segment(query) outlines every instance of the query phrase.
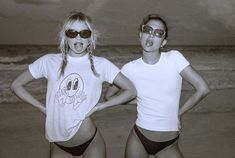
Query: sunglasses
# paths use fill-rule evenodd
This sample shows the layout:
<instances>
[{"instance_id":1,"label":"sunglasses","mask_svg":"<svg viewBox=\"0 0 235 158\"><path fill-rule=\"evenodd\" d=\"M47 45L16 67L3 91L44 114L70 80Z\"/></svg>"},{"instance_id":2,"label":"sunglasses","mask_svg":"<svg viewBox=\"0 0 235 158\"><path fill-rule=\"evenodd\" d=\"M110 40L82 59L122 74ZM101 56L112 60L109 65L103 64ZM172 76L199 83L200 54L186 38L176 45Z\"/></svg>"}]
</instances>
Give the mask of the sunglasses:
<instances>
[{"instance_id":1,"label":"sunglasses","mask_svg":"<svg viewBox=\"0 0 235 158\"><path fill-rule=\"evenodd\" d=\"M165 34L166 32L164 30L160 29L154 29L151 27L147 25L142 25L142 27L141 31L147 34L153 35L157 37L162 38Z\"/></svg>"},{"instance_id":2,"label":"sunglasses","mask_svg":"<svg viewBox=\"0 0 235 158\"><path fill-rule=\"evenodd\" d=\"M65 31L65 35L69 38L76 38L79 33L79 35L80 37L86 39L91 37L91 31L89 30L82 30L78 32L78 31L71 29Z\"/></svg>"}]
</instances>

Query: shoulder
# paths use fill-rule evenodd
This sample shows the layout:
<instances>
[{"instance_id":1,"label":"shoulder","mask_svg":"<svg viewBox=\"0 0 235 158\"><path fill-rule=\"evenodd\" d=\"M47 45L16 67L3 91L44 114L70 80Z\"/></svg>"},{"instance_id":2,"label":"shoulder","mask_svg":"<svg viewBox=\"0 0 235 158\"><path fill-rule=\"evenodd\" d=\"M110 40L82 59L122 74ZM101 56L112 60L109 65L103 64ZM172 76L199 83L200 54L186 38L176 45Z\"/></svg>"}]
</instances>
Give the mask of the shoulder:
<instances>
[{"instance_id":1,"label":"shoulder","mask_svg":"<svg viewBox=\"0 0 235 158\"><path fill-rule=\"evenodd\" d=\"M128 73L130 75L131 74L135 71L139 70L139 68L137 68L140 64L141 66L141 58L134 60L129 62L122 66L124 67L121 68L121 72L128 76Z\"/></svg>"},{"instance_id":2,"label":"shoulder","mask_svg":"<svg viewBox=\"0 0 235 158\"><path fill-rule=\"evenodd\" d=\"M163 57L164 55L166 59L169 60L174 60L172 61L178 60L182 60L186 58L184 56L180 51L176 50L171 50L167 52L163 52Z\"/></svg>"},{"instance_id":3,"label":"shoulder","mask_svg":"<svg viewBox=\"0 0 235 158\"><path fill-rule=\"evenodd\" d=\"M53 66L51 65L57 64L55 65L61 64L62 59L62 55L58 53L57 54L53 53L49 53L51 54L46 54L38 58L30 64L29 65L30 67L34 66L39 67L37 66L41 67L50 68Z\"/></svg>"},{"instance_id":4,"label":"shoulder","mask_svg":"<svg viewBox=\"0 0 235 158\"><path fill-rule=\"evenodd\" d=\"M112 62L107 59L103 57L98 56L94 56L94 54L92 57L95 63L98 64L104 64L110 62Z\"/></svg>"},{"instance_id":5,"label":"shoulder","mask_svg":"<svg viewBox=\"0 0 235 158\"><path fill-rule=\"evenodd\" d=\"M48 59L62 59L62 54L60 53L50 53L46 55Z\"/></svg>"},{"instance_id":6,"label":"shoulder","mask_svg":"<svg viewBox=\"0 0 235 158\"><path fill-rule=\"evenodd\" d=\"M61 53L50 53L46 54L40 57L39 59L43 60L48 61L56 59L62 59L62 57Z\"/></svg>"},{"instance_id":7,"label":"shoulder","mask_svg":"<svg viewBox=\"0 0 235 158\"><path fill-rule=\"evenodd\" d=\"M170 53L172 56L183 56L181 52L177 50L171 50Z\"/></svg>"},{"instance_id":8,"label":"shoulder","mask_svg":"<svg viewBox=\"0 0 235 158\"><path fill-rule=\"evenodd\" d=\"M133 60L123 65L123 68L132 68L137 66L141 64L141 58L135 60Z\"/></svg>"},{"instance_id":9,"label":"shoulder","mask_svg":"<svg viewBox=\"0 0 235 158\"><path fill-rule=\"evenodd\" d=\"M166 56L172 58L179 56L183 56L181 52L177 50L169 50L171 51L163 52L165 55Z\"/></svg>"},{"instance_id":10,"label":"shoulder","mask_svg":"<svg viewBox=\"0 0 235 158\"><path fill-rule=\"evenodd\" d=\"M92 56L94 64L96 65L94 66L103 67L107 67L114 66L113 62L106 58L97 56Z\"/></svg>"},{"instance_id":11,"label":"shoulder","mask_svg":"<svg viewBox=\"0 0 235 158\"><path fill-rule=\"evenodd\" d=\"M180 72L187 66L190 65L189 61L184 57L182 53L177 50L174 50L170 51L166 54L169 56L168 59L171 63L173 63L179 73Z\"/></svg>"}]
</instances>

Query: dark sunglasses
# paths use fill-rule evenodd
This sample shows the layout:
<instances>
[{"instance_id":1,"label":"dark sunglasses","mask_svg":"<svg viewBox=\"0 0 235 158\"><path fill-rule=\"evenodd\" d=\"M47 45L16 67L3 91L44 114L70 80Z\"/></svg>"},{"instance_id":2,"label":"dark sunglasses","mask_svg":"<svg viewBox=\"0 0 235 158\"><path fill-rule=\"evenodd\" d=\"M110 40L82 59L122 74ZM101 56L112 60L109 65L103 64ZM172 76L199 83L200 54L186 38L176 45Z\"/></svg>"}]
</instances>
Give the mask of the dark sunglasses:
<instances>
[{"instance_id":1,"label":"dark sunglasses","mask_svg":"<svg viewBox=\"0 0 235 158\"><path fill-rule=\"evenodd\" d=\"M154 29L151 27L147 25L142 25L142 32L143 32L147 34L153 35L157 37L161 38L165 35L165 31L161 29Z\"/></svg>"},{"instance_id":2,"label":"dark sunglasses","mask_svg":"<svg viewBox=\"0 0 235 158\"><path fill-rule=\"evenodd\" d=\"M71 29L65 31L65 35L69 38L76 38L79 33L79 35L80 37L85 39L91 37L91 31L89 30L82 30L78 32L78 31Z\"/></svg>"}]
</instances>

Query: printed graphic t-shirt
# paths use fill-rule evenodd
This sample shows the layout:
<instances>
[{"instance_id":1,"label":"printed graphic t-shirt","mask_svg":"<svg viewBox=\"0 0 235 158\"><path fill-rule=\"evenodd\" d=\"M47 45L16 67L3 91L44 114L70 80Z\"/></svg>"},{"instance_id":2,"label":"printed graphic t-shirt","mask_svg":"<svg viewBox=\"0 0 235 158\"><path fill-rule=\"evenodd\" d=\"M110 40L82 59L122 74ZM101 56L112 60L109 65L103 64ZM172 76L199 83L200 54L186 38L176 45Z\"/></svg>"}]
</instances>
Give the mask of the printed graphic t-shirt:
<instances>
[{"instance_id":1,"label":"printed graphic t-shirt","mask_svg":"<svg viewBox=\"0 0 235 158\"><path fill-rule=\"evenodd\" d=\"M68 62L64 72L64 75L60 76L60 70L62 59L62 54L48 54L41 57L29 65L29 71L35 79L37 79L44 77L47 79L46 111L46 138L51 142L64 141L68 140L76 133L85 117L85 116L97 103L100 97L102 89L102 84L104 81L112 83L114 79L120 70L113 64L108 60L102 57L93 56L95 68L99 75L97 78L93 73L91 69L91 65L89 59L87 55L80 57L75 57L67 56Z\"/></svg>"},{"instance_id":2,"label":"printed graphic t-shirt","mask_svg":"<svg viewBox=\"0 0 235 158\"><path fill-rule=\"evenodd\" d=\"M136 122L137 125L145 129L153 131L178 131L178 113L180 96L181 92L182 80L180 73L189 63L179 51L173 50L168 52L162 52L159 61L155 64L151 65L144 62L142 58L132 61L123 66L121 72L129 78L135 86L137 90L137 108L138 114Z\"/></svg>"}]
</instances>

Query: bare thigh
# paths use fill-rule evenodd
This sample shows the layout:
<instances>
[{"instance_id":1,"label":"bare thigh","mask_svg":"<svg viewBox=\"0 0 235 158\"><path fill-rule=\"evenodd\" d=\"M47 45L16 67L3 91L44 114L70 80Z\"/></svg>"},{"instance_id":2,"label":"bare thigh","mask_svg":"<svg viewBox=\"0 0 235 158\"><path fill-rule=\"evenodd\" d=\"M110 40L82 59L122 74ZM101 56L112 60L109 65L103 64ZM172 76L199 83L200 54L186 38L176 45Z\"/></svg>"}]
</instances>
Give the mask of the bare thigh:
<instances>
[{"instance_id":1,"label":"bare thigh","mask_svg":"<svg viewBox=\"0 0 235 158\"><path fill-rule=\"evenodd\" d=\"M174 143L167 147L162 150L155 155L156 158L183 158L183 156L179 148L178 144L178 140L177 139Z\"/></svg>"},{"instance_id":2,"label":"bare thigh","mask_svg":"<svg viewBox=\"0 0 235 158\"><path fill-rule=\"evenodd\" d=\"M73 156L65 151L59 148L56 144L52 143L50 143L50 158L73 158Z\"/></svg>"},{"instance_id":3,"label":"bare thigh","mask_svg":"<svg viewBox=\"0 0 235 158\"><path fill-rule=\"evenodd\" d=\"M97 128L97 132L94 138L86 150L83 156L83 158L106 158L106 147L105 142L101 134Z\"/></svg>"},{"instance_id":4,"label":"bare thigh","mask_svg":"<svg viewBox=\"0 0 235 158\"><path fill-rule=\"evenodd\" d=\"M132 129L128 137L126 145L125 154L125 158L148 158L148 154L145 149L138 137L134 131L134 129Z\"/></svg>"}]
</instances>

